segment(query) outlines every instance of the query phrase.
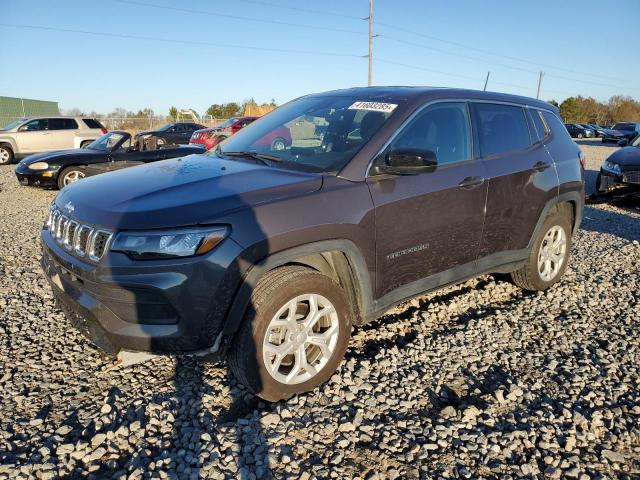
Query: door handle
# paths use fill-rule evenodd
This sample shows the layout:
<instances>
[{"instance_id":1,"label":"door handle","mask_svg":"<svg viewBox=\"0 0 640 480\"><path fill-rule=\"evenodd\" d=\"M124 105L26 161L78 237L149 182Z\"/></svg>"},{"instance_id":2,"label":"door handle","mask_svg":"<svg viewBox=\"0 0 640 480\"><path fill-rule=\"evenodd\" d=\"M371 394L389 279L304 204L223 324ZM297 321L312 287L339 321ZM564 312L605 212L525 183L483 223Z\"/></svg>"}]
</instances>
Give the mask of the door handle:
<instances>
[{"instance_id":1,"label":"door handle","mask_svg":"<svg viewBox=\"0 0 640 480\"><path fill-rule=\"evenodd\" d=\"M485 179L481 177L474 176L470 176L463 179L458 185L458 186L462 188L469 189L474 188L483 184Z\"/></svg>"},{"instance_id":2,"label":"door handle","mask_svg":"<svg viewBox=\"0 0 640 480\"><path fill-rule=\"evenodd\" d=\"M537 163L533 165L533 169L539 172L541 172L551 167L550 163L542 161L538 161Z\"/></svg>"}]
</instances>

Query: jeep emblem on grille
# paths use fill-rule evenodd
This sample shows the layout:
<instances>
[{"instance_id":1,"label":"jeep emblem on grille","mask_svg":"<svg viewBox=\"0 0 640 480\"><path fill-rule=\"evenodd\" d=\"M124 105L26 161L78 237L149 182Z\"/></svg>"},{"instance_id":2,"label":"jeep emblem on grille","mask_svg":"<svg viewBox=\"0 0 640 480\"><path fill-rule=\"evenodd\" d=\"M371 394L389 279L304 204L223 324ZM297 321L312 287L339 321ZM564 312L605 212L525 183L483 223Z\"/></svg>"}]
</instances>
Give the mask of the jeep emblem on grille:
<instances>
[{"instance_id":1,"label":"jeep emblem on grille","mask_svg":"<svg viewBox=\"0 0 640 480\"><path fill-rule=\"evenodd\" d=\"M64 207L69 213L72 213L75 209L74 205L70 202L69 202L65 204Z\"/></svg>"}]
</instances>

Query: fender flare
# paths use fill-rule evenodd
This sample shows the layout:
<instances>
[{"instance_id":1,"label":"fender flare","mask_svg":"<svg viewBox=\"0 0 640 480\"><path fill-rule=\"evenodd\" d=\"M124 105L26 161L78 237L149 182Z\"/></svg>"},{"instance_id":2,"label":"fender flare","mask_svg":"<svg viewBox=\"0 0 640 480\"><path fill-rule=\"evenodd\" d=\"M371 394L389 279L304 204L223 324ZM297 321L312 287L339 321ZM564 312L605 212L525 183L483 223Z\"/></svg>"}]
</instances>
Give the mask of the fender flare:
<instances>
[{"instance_id":1,"label":"fender flare","mask_svg":"<svg viewBox=\"0 0 640 480\"><path fill-rule=\"evenodd\" d=\"M18 156L21 154L20 153L17 148L17 143L16 143L14 138L8 136L6 137L0 137L0 144L8 144L11 149L13 152L14 156Z\"/></svg>"},{"instance_id":2,"label":"fender flare","mask_svg":"<svg viewBox=\"0 0 640 480\"><path fill-rule=\"evenodd\" d=\"M548 201L545 205L539 217L527 247L530 250L539 234L544 222L548 215L550 210L556 205L564 203L574 203L574 212L572 235L578 230L582 220L584 204L584 194L579 191L570 191L561 194Z\"/></svg>"},{"instance_id":3,"label":"fender flare","mask_svg":"<svg viewBox=\"0 0 640 480\"><path fill-rule=\"evenodd\" d=\"M316 242L295 247L273 254L253 266L248 270L236 292L227 313L221 332L223 345L227 345L239 328L242 322L253 291L261 277L267 272L284 265L294 263L302 257L329 252L340 252L344 254L348 263L352 281L355 287L356 299L359 305L360 315L364 317L373 309L373 295L369 272L362 254L352 241L344 239L335 239Z\"/></svg>"}]
</instances>

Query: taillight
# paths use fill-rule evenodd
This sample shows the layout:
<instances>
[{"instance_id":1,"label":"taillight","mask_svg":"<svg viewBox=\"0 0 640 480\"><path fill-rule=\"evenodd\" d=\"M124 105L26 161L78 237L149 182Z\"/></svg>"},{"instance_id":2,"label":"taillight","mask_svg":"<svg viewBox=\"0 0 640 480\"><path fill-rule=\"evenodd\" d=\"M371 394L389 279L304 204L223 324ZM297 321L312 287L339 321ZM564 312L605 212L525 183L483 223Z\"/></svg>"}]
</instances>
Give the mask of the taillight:
<instances>
[{"instance_id":1,"label":"taillight","mask_svg":"<svg viewBox=\"0 0 640 480\"><path fill-rule=\"evenodd\" d=\"M108 130L107 129L103 127L102 129L101 127L101 133L103 134L107 134L108 132Z\"/></svg>"}]
</instances>

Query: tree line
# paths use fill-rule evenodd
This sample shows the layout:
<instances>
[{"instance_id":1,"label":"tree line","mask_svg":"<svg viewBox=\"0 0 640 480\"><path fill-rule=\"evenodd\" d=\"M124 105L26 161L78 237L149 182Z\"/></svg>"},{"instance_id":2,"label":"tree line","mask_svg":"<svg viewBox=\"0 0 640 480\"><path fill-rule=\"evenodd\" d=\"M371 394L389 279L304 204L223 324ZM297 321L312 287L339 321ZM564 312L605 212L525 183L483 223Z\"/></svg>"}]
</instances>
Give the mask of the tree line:
<instances>
[{"instance_id":1,"label":"tree line","mask_svg":"<svg viewBox=\"0 0 640 480\"><path fill-rule=\"evenodd\" d=\"M559 108L561 116L565 123L590 123L610 126L617 122L640 122L640 102L628 96L617 95L612 97L606 102L601 102L591 97L576 96L567 98L560 103L554 100L548 101Z\"/></svg>"}]
</instances>

